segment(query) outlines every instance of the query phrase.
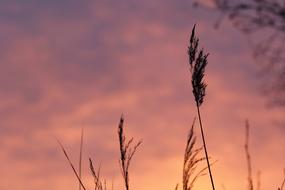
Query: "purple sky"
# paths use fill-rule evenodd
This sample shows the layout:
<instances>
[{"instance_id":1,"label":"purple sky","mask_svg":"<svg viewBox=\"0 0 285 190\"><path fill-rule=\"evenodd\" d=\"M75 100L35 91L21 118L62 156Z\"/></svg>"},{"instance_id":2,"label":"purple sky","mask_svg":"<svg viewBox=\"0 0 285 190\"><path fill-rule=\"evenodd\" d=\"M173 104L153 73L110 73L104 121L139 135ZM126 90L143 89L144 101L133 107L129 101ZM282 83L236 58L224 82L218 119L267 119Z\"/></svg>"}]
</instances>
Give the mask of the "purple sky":
<instances>
[{"instance_id":1,"label":"purple sky","mask_svg":"<svg viewBox=\"0 0 285 190\"><path fill-rule=\"evenodd\" d=\"M114 189L123 189L118 162L117 126L121 113L125 115L127 135L143 140L143 144L135 156L131 168L131 189L142 190L147 188L151 190L173 189L177 183L181 183L181 173L183 153L187 134L193 119L196 115L187 62L187 49L189 37L192 27L196 23L201 45L210 53L208 66L206 71L207 93L202 109L209 152L212 158L218 161L213 168L217 189L221 189L223 184L227 189L236 190L246 188L246 162L243 148L244 138L244 122L247 117L250 121L251 129L250 149L252 153L254 176L257 170L262 170L261 183L263 189L277 188L282 181L285 155L284 124L284 109L279 107L267 108L268 99L259 89L265 82L256 75L256 66L251 56L251 51L244 36L233 28L226 19L218 31L212 27L218 16L215 12L192 9L192 1L129 1L77 1L73 0L25 1L0 1L0 114L1 119L0 136L0 164L2 172L0 174L0 189L27 190L47 190L78 189L77 182L54 137L59 138L66 147L73 161L77 164L81 126L85 131L84 154L84 181L90 189L92 185L92 179L88 167L88 157L92 157L97 165L102 164L102 174L109 183L114 179ZM196 185L197 189L206 188L210 189L208 176L204 176ZM196 130L200 145L200 132Z\"/></svg>"}]
</instances>

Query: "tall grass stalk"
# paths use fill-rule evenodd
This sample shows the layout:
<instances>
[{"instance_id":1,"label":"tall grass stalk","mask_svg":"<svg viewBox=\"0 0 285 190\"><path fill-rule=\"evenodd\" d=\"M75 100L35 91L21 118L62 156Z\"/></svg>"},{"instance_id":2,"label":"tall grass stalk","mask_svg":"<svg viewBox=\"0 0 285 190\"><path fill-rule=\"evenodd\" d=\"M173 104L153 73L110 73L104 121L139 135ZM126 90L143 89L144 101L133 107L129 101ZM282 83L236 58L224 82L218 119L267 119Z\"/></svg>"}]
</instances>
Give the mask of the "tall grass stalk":
<instances>
[{"instance_id":1,"label":"tall grass stalk","mask_svg":"<svg viewBox=\"0 0 285 190\"><path fill-rule=\"evenodd\" d=\"M81 186L83 189L83 190L87 190L86 189L80 177L79 176L79 175L76 170L69 157L64 147L61 142L57 139L56 139L62 150L66 158L74 173Z\"/></svg>"},{"instance_id":2,"label":"tall grass stalk","mask_svg":"<svg viewBox=\"0 0 285 190\"><path fill-rule=\"evenodd\" d=\"M248 179L248 190L253 190L254 188L253 186L252 173L251 158L249 150L249 124L248 120L246 120L245 125L245 145L244 145L246 157L247 165L247 170L248 176L247 181Z\"/></svg>"},{"instance_id":3,"label":"tall grass stalk","mask_svg":"<svg viewBox=\"0 0 285 190\"><path fill-rule=\"evenodd\" d=\"M90 157L89 160L89 167L92 175L94 179L94 190L103 190L103 185L101 181L100 176L101 167L99 164L99 167L97 171L98 172L96 172L92 161Z\"/></svg>"},{"instance_id":4,"label":"tall grass stalk","mask_svg":"<svg viewBox=\"0 0 285 190\"><path fill-rule=\"evenodd\" d=\"M195 99L198 116L199 123L200 127L203 144L206 159L210 178L212 189L215 190L215 187L213 178L210 165L209 159L204 132L202 122L200 110L200 106L202 105L204 99L206 87L207 86L204 81L204 76L205 68L208 63L207 59L208 55L207 53L206 55L203 49L198 49L199 44L199 40L195 35L195 24L194 26L191 35L190 40L190 44L188 48L189 61L190 71L192 75L192 80L193 94Z\"/></svg>"},{"instance_id":5,"label":"tall grass stalk","mask_svg":"<svg viewBox=\"0 0 285 190\"><path fill-rule=\"evenodd\" d=\"M82 175L81 177L82 171L82 159L83 145L83 127L81 130L80 148L79 159L79 178L82 179ZM81 190L81 185L79 181L79 190Z\"/></svg>"},{"instance_id":6,"label":"tall grass stalk","mask_svg":"<svg viewBox=\"0 0 285 190\"><path fill-rule=\"evenodd\" d=\"M125 185L125 189L128 190L129 190L129 168L132 158L134 155L138 147L141 145L142 141L137 142L134 146L131 146L132 142L133 142L133 138L127 140L124 134L124 120L123 116L121 116L118 127L119 144L120 150L120 160L119 160L121 168L121 172L124 179Z\"/></svg>"}]
</instances>

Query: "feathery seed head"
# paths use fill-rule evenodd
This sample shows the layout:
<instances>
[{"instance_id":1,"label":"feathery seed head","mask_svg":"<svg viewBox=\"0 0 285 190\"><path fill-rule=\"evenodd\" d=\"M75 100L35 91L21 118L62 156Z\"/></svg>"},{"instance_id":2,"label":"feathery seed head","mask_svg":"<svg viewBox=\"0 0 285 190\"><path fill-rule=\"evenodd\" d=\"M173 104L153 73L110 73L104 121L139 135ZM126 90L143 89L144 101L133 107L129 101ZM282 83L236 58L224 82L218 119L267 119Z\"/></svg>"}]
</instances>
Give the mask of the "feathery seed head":
<instances>
[{"instance_id":1,"label":"feathery seed head","mask_svg":"<svg viewBox=\"0 0 285 190\"><path fill-rule=\"evenodd\" d=\"M207 86L203 79L204 77L205 68L208 63L207 58L209 54L205 53L203 49L199 50L198 57L197 54L198 50L199 40L195 35L195 25L194 25L191 36L190 40L190 44L188 48L189 61L190 69L192 76L192 81L193 93L196 103L198 107L202 105L204 99L206 87Z\"/></svg>"},{"instance_id":2,"label":"feathery seed head","mask_svg":"<svg viewBox=\"0 0 285 190\"><path fill-rule=\"evenodd\" d=\"M198 49L199 40L195 35L195 26L196 26L195 24L192 30L190 41L190 44L188 48L189 62L190 68L192 72L193 66L193 64L196 58L197 51Z\"/></svg>"}]
</instances>

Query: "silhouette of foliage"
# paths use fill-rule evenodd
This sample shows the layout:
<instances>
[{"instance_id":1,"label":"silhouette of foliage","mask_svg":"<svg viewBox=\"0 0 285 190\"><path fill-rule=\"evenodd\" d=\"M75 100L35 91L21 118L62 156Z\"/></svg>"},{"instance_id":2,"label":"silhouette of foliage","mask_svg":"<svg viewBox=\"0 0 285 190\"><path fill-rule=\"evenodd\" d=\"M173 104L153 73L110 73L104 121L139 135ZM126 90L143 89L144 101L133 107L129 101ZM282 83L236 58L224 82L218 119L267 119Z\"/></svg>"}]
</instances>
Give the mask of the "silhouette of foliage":
<instances>
[{"instance_id":1,"label":"silhouette of foliage","mask_svg":"<svg viewBox=\"0 0 285 190\"><path fill-rule=\"evenodd\" d=\"M200 127L203 144L203 148L195 148L196 138L193 128L194 128L195 118L187 137L186 147L184 154L183 171L182 182L183 186L183 190L192 190L195 182L200 176L205 174L204 172L208 169L212 187L215 190L214 182L210 166L209 160L203 129L200 108L203 102L205 95L206 85L203 79L204 78L205 68L208 62L207 61L208 54L205 54L203 49L199 49L199 40L195 33L195 25L194 25L189 42L190 42L188 49L189 61L189 66L191 74L191 79L196 105ZM142 141L139 141L132 147L133 138L127 139L124 132L124 118L122 116L119 122L118 129L120 160L119 159L122 174L126 190L129 190L129 169L131 161L138 147L141 145ZM82 181L81 176L81 167L83 144L83 131L82 129L80 142L79 165L79 171L76 170L67 153L67 152L61 142L57 140L62 151L74 173L80 185L79 189L87 190ZM249 150L249 124L246 120L245 143L245 150L247 163L248 181L248 190L254 190L252 177L251 158ZM89 157L89 167L94 180L95 190L107 190L106 185L106 179L103 184L100 178L100 165L97 172L92 161ZM198 164L203 160L207 160L207 166L197 171ZM278 190L283 190L285 183L285 170L284 172L284 178ZM258 175L256 190L260 190L260 183L259 178L260 172ZM199 157L199 154L202 149L205 151L205 157ZM174 189L178 190L178 183ZM113 183L112 185L112 190L113 190Z\"/></svg>"},{"instance_id":2,"label":"silhouette of foliage","mask_svg":"<svg viewBox=\"0 0 285 190\"><path fill-rule=\"evenodd\" d=\"M249 41L250 45L253 49L253 55L260 69L260 73L264 76L267 82L263 90L269 95L273 95L274 98L270 100L273 105L285 105L285 76L284 78L285 70L285 3L281 0L211 0L215 10L217 10L221 15L215 25L218 28L224 18L228 18L233 24L237 28L249 37ZM200 0L196 0L194 4L197 7L210 8L202 4Z\"/></svg>"},{"instance_id":3,"label":"silhouette of foliage","mask_svg":"<svg viewBox=\"0 0 285 190\"><path fill-rule=\"evenodd\" d=\"M276 0L212 0L215 7L222 15L221 19L216 23L216 26L219 26L223 18L226 17L230 19L234 25L236 27L246 34L254 33L260 30L269 29L273 32L265 34L269 38L263 38L262 41L264 43L258 43L256 47L255 52L256 56L261 56L266 57L270 59L272 64L276 64L276 62L283 62L285 59L285 55L283 43L285 39L285 7L284 1ZM201 5L198 0L193 4L197 6Z\"/></svg>"}]
</instances>

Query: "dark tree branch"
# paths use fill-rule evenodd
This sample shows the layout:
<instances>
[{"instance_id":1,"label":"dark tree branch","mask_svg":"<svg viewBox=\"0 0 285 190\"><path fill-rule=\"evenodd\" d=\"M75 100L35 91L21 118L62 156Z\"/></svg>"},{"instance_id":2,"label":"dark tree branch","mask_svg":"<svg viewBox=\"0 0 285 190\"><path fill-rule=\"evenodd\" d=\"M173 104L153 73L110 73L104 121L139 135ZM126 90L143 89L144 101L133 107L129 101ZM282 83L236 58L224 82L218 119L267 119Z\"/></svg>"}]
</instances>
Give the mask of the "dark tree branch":
<instances>
[{"instance_id":1,"label":"dark tree branch","mask_svg":"<svg viewBox=\"0 0 285 190\"><path fill-rule=\"evenodd\" d=\"M274 105L285 105L285 79L284 75L285 69L285 2L282 0L211 0L214 6L214 10L216 10L222 15L221 18L227 17L233 24L237 28L249 37L254 56L262 74L266 78L270 78L274 79L265 84L265 91L274 98L272 98L270 103ZM206 7L197 0L196 0L195 5L201 7ZM216 25L218 27L223 19L219 19Z\"/></svg>"}]
</instances>

